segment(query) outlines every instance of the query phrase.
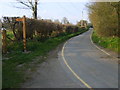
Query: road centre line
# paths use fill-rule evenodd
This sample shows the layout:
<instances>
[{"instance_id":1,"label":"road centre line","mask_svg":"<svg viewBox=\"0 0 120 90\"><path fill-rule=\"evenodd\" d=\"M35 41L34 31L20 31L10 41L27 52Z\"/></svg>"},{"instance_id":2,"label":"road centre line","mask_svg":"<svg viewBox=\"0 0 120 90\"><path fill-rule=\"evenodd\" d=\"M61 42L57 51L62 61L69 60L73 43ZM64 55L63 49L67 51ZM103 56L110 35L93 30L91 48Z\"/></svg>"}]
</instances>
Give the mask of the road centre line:
<instances>
[{"instance_id":1,"label":"road centre line","mask_svg":"<svg viewBox=\"0 0 120 90\"><path fill-rule=\"evenodd\" d=\"M69 65L66 60L64 56L64 50L67 43L68 42L66 42L63 47L62 50L61 54L64 62L68 68L78 80L82 82L86 87L91 89L92 90L93 90L91 86L87 84L84 80L79 77ZM72 39L71 37L70 41Z\"/></svg>"}]
</instances>

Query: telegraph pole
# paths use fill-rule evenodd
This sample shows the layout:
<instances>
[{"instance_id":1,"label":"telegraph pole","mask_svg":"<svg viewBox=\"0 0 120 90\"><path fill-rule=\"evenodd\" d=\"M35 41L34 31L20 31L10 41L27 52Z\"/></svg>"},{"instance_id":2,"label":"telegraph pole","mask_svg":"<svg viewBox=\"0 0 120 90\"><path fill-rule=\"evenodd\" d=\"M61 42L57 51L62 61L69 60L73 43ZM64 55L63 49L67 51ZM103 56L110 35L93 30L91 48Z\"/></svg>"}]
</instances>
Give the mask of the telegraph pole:
<instances>
[{"instance_id":1,"label":"telegraph pole","mask_svg":"<svg viewBox=\"0 0 120 90\"><path fill-rule=\"evenodd\" d=\"M83 19L83 10L82 12L82 21Z\"/></svg>"}]
</instances>

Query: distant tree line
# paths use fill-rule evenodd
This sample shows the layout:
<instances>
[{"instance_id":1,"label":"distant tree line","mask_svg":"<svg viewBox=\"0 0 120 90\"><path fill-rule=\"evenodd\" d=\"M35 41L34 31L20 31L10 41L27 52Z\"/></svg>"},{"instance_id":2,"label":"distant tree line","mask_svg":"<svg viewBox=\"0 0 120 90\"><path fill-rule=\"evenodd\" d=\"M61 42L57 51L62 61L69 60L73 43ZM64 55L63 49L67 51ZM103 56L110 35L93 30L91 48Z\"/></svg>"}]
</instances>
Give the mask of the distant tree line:
<instances>
[{"instance_id":1,"label":"distant tree line","mask_svg":"<svg viewBox=\"0 0 120 90\"><path fill-rule=\"evenodd\" d=\"M99 36L110 37L117 36L115 37L120 37L120 2L93 2L95 3L91 3L88 5L87 6L89 10L89 16L90 20L92 23L94 28Z\"/></svg>"}]
</instances>

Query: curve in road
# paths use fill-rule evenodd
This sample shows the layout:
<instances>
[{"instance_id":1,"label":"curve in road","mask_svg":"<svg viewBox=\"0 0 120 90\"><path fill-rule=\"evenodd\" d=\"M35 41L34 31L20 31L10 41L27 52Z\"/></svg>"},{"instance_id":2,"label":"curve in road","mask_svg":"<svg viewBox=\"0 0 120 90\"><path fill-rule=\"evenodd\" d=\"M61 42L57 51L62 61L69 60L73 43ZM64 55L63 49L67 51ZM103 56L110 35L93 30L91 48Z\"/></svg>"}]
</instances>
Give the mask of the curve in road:
<instances>
[{"instance_id":1,"label":"curve in road","mask_svg":"<svg viewBox=\"0 0 120 90\"><path fill-rule=\"evenodd\" d=\"M89 31L83 34L73 38L67 41L64 45L61 53L63 60L65 64L68 68L78 80L84 84L87 88L118 88L118 68L117 57L116 59L107 55L99 50L92 44L90 39L91 31L90 29Z\"/></svg>"}]
</instances>

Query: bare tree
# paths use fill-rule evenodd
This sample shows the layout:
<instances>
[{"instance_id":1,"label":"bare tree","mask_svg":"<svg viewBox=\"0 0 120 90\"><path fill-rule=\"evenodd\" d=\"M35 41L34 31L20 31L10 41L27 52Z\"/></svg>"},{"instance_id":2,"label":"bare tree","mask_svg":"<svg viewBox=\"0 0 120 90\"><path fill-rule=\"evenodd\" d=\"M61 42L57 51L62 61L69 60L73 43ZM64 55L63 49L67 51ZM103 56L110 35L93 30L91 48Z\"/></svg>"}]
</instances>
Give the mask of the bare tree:
<instances>
[{"instance_id":1,"label":"bare tree","mask_svg":"<svg viewBox=\"0 0 120 90\"><path fill-rule=\"evenodd\" d=\"M64 16L62 20L63 24L69 24L69 20L65 17Z\"/></svg>"},{"instance_id":2,"label":"bare tree","mask_svg":"<svg viewBox=\"0 0 120 90\"><path fill-rule=\"evenodd\" d=\"M33 18L36 19L37 19L37 12L38 0L23 0L25 1L21 0L15 0L17 1L26 7L28 7L26 8L32 10L33 14L32 12L33 15Z\"/></svg>"}]
</instances>

